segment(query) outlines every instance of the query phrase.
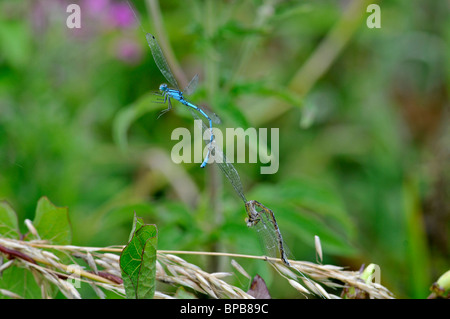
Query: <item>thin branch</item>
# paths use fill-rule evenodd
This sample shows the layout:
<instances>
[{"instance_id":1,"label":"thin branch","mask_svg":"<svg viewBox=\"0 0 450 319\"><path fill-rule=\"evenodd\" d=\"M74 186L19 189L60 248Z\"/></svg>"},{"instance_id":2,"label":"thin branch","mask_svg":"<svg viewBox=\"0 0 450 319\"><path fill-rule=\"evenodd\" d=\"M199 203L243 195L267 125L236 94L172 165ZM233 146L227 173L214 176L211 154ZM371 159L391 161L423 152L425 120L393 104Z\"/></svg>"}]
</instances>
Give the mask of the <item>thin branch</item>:
<instances>
[{"instance_id":1,"label":"thin branch","mask_svg":"<svg viewBox=\"0 0 450 319\"><path fill-rule=\"evenodd\" d=\"M348 6L341 18L309 58L305 64L299 69L290 82L289 89L293 90L301 96L305 96L315 84L326 72L342 51L353 35L360 24L366 10L365 9L370 1L353 0Z\"/></svg>"},{"instance_id":2,"label":"thin branch","mask_svg":"<svg viewBox=\"0 0 450 319\"><path fill-rule=\"evenodd\" d=\"M370 3L375 1L361 0L354 0L347 4L346 9L339 20L319 45L317 49L311 54L309 58L297 71L288 84L288 88L297 98L301 102L318 81L328 70L348 43L356 31L362 20L366 12L365 8ZM292 103L276 100L276 107L268 107L266 112L257 116L252 119L256 126L260 126L264 122L272 120L291 109Z\"/></svg>"}]
</instances>

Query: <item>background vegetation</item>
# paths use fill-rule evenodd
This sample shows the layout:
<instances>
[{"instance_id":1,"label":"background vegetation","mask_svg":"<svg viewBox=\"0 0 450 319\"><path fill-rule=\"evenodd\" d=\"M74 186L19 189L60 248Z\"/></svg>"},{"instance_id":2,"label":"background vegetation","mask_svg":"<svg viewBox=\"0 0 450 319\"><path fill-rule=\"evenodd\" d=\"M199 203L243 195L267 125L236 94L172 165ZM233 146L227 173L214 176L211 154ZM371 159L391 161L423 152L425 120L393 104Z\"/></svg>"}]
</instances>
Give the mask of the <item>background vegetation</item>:
<instances>
[{"instance_id":1,"label":"background vegetation","mask_svg":"<svg viewBox=\"0 0 450 319\"><path fill-rule=\"evenodd\" d=\"M148 3L134 1L145 28L162 39L167 38L182 72L178 79L183 86L197 72L201 83L192 100L213 109L223 120L221 127L280 128L280 169L275 175L260 175L260 164L236 164L248 199L255 199L274 210L288 246L297 259L315 261L314 234L321 237L325 262L359 269L362 264L377 263L381 268L381 281L398 297L419 298L429 296L429 287L449 266L449 126L448 108L450 23L448 1L396 0L381 2L381 29L369 29L366 25L366 1L204 1L163 1L159 12ZM82 28L78 30L66 28L66 8L70 1L4 1L0 1L0 199L8 201L22 219L33 218L39 197L46 196L57 206L68 206L75 245L103 246L127 243L134 212L159 228L158 249L221 251L260 254L258 241L244 223L245 207L215 165L200 170L199 163L176 165L170 159L172 130L178 127L193 129L192 116L178 103L172 112L156 119L163 106L156 103L153 93L164 79L154 63L143 33L125 2L109 0L79 1L82 11ZM262 262L239 261L249 273L263 276L273 296L291 298L299 295L273 279L270 268ZM187 258L211 270L227 270L229 259L195 257Z\"/></svg>"}]
</instances>

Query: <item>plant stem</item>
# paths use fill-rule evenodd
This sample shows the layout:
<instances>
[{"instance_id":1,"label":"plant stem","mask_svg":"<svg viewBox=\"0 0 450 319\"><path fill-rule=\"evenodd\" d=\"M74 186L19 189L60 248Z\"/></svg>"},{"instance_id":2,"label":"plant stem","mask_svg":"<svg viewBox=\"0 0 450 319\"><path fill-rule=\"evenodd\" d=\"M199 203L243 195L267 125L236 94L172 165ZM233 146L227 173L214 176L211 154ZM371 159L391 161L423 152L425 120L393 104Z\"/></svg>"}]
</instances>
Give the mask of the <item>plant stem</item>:
<instances>
[{"instance_id":1,"label":"plant stem","mask_svg":"<svg viewBox=\"0 0 450 319\"><path fill-rule=\"evenodd\" d=\"M366 11L365 9L370 2L372 3L377 1L359 0L353 0L348 4L346 9L340 19L323 40L309 58L295 74L288 85L288 89L297 95L299 100L303 99L326 72L342 51L356 31L362 20ZM290 110L292 104L277 100L275 106L267 108L266 113L253 117L253 123L258 126L265 122L272 120Z\"/></svg>"},{"instance_id":2,"label":"plant stem","mask_svg":"<svg viewBox=\"0 0 450 319\"><path fill-rule=\"evenodd\" d=\"M353 0L348 6L341 18L302 67L294 76L290 82L289 89L296 92L301 96L305 96L315 84L326 72L342 51L357 29L366 11L365 9L370 1Z\"/></svg>"}]
</instances>

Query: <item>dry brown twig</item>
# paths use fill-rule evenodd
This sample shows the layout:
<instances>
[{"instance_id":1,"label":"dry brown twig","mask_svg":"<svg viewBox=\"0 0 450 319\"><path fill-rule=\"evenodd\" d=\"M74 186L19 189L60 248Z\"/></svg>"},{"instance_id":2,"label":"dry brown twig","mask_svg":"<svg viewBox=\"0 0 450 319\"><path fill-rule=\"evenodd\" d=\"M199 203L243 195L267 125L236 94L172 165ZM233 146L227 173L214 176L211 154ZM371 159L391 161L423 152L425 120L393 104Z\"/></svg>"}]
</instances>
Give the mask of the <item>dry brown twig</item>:
<instances>
[{"instance_id":1,"label":"dry brown twig","mask_svg":"<svg viewBox=\"0 0 450 319\"><path fill-rule=\"evenodd\" d=\"M302 261L290 260L291 268L285 266L280 260L261 256L254 256L234 254L178 251L158 251L156 278L159 282L192 289L196 292L215 298L252 299L253 297L241 289L226 282L223 278L232 275L232 273L210 273L176 255L187 254L222 256L267 260L280 276L286 279L288 283L305 296L312 296L317 295L326 298L340 298L326 291L324 287L333 288L354 287L362 291L371 298L393 298L392 293L381 285L361 280L359 272L346 270L342 267L331 265L325 265ZM102 289L114 292L124 297L125 293L122 283L119 262L119 255L123 247L93 247L49 245L43 242L35 241L22 241L4 238L0 238L0 255L5 256L10 260L0 265L0 273L8 267L16 266L28 269L39 279L42 286L42 297L46 299L50 296L47 289L50 283L57 287L67 298L82 298L73 283L77 280L89 283L100 298L105 298ZM64 252L70 258L72 264L63 263L52 251ZM77 266L76 258L81 258L89 265L90 271ZM0 293L11 298L21 298L17 294L0 288ZM165 293L157 291L154 298L175 298Z\"/></svg>"}]
</instances>

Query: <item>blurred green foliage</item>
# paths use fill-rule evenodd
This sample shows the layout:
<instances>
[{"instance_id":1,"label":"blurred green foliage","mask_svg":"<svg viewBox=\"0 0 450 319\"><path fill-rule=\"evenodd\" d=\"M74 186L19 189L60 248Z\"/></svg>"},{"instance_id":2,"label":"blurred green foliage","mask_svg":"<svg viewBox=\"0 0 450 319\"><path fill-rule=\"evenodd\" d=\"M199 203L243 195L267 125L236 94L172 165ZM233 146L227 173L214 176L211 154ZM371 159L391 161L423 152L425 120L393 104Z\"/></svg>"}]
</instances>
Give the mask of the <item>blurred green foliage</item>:
<instances>
[{"instance_id":1,"label":"blurred green foliage","mask_svg":"<svg viewBox=\"0 0 450 319\"><path fill-rule=\"evenodd\" d=\"M449 126L448 104L450 37L449 5L447 1L395 0L381 3L381 29L368 29L364 5L359 12L361 20L336 59L319 61L321 66L331 63L306 93L295 86L294 78L355 1L199 1L164 1L160 7L165 33L187 78L200 73L200 86L192 100L213 109L223 120L223 127L280 128L280 169L275 175L259 175L260 164L236 164L249 199L258 200L275 212L286 241L296 259L314 260L314 234L321 237L325 262L358 268L363 264L376 263L382 268L381 281L399 297L426 298L430 285L449 267ZM127 243L134 212L148 223L158 225L158 248L178 250L216 250L239 253L257 253L260 249L254 233L246 228L244 206L215 166L202 170L197 163L176 165L170 159L171 148L178 142L170 139L172 130L178 127L193 128L192 117L177 103L173 111L157 119L158 112L163 109L152 94L164 80L154 63L144 35L137 24L128 20L126 3L117 1L81 1L82 28L78 30L66 28L66 8L70 1L3 1L0 6L0 199L8 201L22 219L33 217L39 197L46 196L56 205L68 207L73 230L73 243L80 245L110 245ZM268 265L242 260L243 266L252 274L259 273L269 285L273 296L296 297L296 292L273 282ZM155 34L154 24L144 3L135 1L145 29ZM196 261L213 270L228 267L229 262L198 257Z\"/></svg>"},{"instance_id":2,"label":"blurred green foliage","mask_svg":"<svg viewBox=\"0 0 450 319\"><path fill-rule=\"evenodd\" d=\"M54 206L46 197L42 197L37 204L35 214L32 222L34 230L30 232L23 239L19 233L18 216L5 200L0 203L0 221L2 225L1 230L2 236L13 239L44 240L55 245L67 245L71 243L72 232L67 208ZM52 297L56 296L59 291L56 286L37 279L36 274L26 268L18 267L6 267L2 272L0 279L0 287L17 294L24 298L42 298L43 295L47 294ZM27 262L36 263L34 259L25 254L12 249L11 251L23 256L16 257L6 256L11 260L22 258L26 258ZM68 263L72 260L64 253L56 250L55 254L60 262ZM5 294L1 294L0 298L4 298Z\"/></svg>"},{"instance_id":3,"label":"blurred green foliage","mask_svg":"<svg viewBox=\"0 0 450 319\"><path fill-rule=\"evenodd\" d=\"M129 242L123 249L120 258L120 264L125 292L128 299L152 299L155 293L157 249L157 229L155 225L144 225L143 220L135 216Z\"/></svg>"}]
</instances>

